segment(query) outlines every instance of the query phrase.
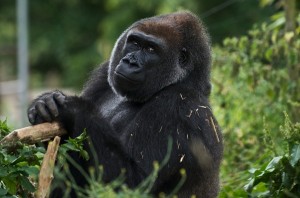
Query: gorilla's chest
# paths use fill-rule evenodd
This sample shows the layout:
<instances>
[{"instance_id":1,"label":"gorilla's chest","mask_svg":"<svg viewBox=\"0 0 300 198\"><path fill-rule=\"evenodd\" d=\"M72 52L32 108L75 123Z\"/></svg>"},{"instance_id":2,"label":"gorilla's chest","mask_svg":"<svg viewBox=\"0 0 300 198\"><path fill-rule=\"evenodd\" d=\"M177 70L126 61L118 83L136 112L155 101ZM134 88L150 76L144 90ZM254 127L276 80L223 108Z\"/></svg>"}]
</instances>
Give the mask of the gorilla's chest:
<instances>
[{"instance_id":1,"label":"gorilla's chest","mask_svg":"<svg viewBox=\"0 0 300 198\"><path fill-rule=\"evenodd\" d=\"M120 132L127 128L127 127L134 118L136 114L139 110L140 108L139 106L124 100L124 98L118 97L111 97L106 99L100 106L99 112L103 118L107 121L106 123L110 124L111 128L116 132Z\"/></svg>"}]
</instances>

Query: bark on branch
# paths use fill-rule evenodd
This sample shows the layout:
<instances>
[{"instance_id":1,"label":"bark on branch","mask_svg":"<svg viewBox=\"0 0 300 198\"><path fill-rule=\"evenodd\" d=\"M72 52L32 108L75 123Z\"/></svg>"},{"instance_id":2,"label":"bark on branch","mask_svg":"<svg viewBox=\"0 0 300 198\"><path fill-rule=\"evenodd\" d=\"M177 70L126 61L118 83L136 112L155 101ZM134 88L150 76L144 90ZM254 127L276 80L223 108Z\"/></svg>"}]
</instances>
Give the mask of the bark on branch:
<instances>
[{"instance_id":1,"label":"bark on branch","mask_svg":"<svg viewBox=\"0 0 300 198\"><path fill-rule=\"evenodd\" d=\"M60 138L61 137L56 136L52 142L49 142L46 154L45 153L44 157L40 171L39 178L38 187L35 198L36 197L39 198L45 198L49 197L49 195L51 183L54 177L53 174L57 152L59 148Z\"/></svg>"},{"instance_id":2,"label":"bark on branch","mask_svg":"<svg viewBox=\"0 0 300 198\"><path fill-rule=\"evenodd\" d=\"M6 136L0 141L0 145L9 147L13 146L19 141L23 143L32 144L33 144L38 142L47 141L56 136L61 136L67 133L66 132L57 122L52 122L54 123L44 123L19 129L15 130Z\"/></svg>"}]
</instances>

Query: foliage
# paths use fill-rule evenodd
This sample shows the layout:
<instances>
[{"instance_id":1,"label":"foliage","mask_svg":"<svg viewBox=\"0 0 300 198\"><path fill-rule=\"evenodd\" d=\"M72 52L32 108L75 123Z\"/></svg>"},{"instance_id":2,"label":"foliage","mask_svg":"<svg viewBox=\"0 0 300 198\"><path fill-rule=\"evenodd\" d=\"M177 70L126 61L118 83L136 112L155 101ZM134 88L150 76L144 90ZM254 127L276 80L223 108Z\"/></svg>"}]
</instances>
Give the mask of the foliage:
<instances>
[{"instance_id":1,"label":"foliage","mask_svg":"<svg viewBox=\"0 0 300 198\"><path fill-rule=\"evenodd\" d=\"M214 84L213 103L214 111L221 123L220 124L224 129L225 155L222 168L223 187L221 197L244 197L248 195L243 189L244 182L249 176L246 171L252 167L254 162L261 165L267 163L268 155L264 153L267 145L261 143L264 136L264 120L270 131L276 145L284 144L276 132L282 120L282 112L286 111L290 114L293 121L299 120L300 105L299 101L300 79L299 75L300 49L300 15L298 16L296 32L283 32L284 24L283 15L279 13L273 16L270 22L255 26L244 36L224 39L223 46L214 47L214 58L212 79Z\"/></svg>"},{"instance_id":2,"label":"foliage","mask_svg":"<svg viewBox=\"0 0 300 198\"><path fill-rule=\"evenodd\" d=\"M37 185L39 171L45 151L44 146L25 145L20 143L16 143L18 144L12 148L0 147L0 197L15 197L19 196L24 197L33 197ZM81 135L74 139L70 138L65 143L60 146L59 155L62 164L66 161L62 156L69 151L79 152L80 155L88 160L88 154L83 148L83 142L87 137L85 132L81 134ZM0 121L0 140L6 135L10 132L10 130L7 125L6 121Z\"/></svg>"},{"instance_id":3,"label":"foliage","mask_svg":"<svg viewBox=\"0 0 300 198\"><path fill-rule=\"evenodd\" d=\"M58 168L55 169L57 180L55 184L54 188L64 186L68 186L64 190L66 198L69 194L72 188L76 190L76 195L79 197L92 197L99 198L103 197L120 198L148 198L152 197L149 193L154 184L155 180L158 176L158 172L166 165L170 157L172 145L172 141L169 137L168 145L168 149L167 154L164 159L161 163L155 162L153 164L154 169L152 173L134 189L130 189L125 183L124 185L125 177L125 171L127 170L122 170L121 175L116 179L108 184L102 181L103 171L103 166L95 164L96 168L90 167L88 174L65 152L65 148L63 148L63 152L59 151L60 159L66 159L70 164L76 168L79 172L88 182L88 186L84 187L77 185L69 170L68 166L65 162L65 160L59 161L59 166L63 166L63 171ZM158 197L165 198L173 197L178 191L183 184L186 179L186 174L185 170L180 170L181 175L182 175L181 179L173 191L169 195L161 194ZM73 139L69 139L68 145L66 148L73 150L74 144L76 145L84 139L86 138L84 133L81 137ZM97 158L95 152L90 143L93 158ZM75 151L79 151L76 148Z\"/></svg>"},{"instance_id":4,"label":"foliage","mask_svg":"<svg viewBox=\"0 0 300 198\"><path fill-rule=\"evenodd\" d=\"M207 25L213 39L214 43L219 42L226 36L231 35L239 35L245 32L253 23L264 19L273 10L269 8L263 10L257 9L258 5L258 1L244 0L245 1L234 0L233 4L217 11L214 9L224 3L217 0L206 1L188 0L154 0L150 1L130 0L103 0L99 1L91 0L70 0L62 1L58 0L46 1L32 0L28 1L29 15L29 44L30 50L29 54L30 66L30 79L31 87L56 87L61 86L74 87L81 90L83 84L86 80L90 71L100 63L108 59L114 42L118 37L130 24L139 19L165 13L181 10L190 10L202 17ZM16 73L16 16L16 1L6 0L0 1L0 54L1 58L0 65L0 69L2 74L1 78L9 80L15 79ZM205 13L205 18L201 16Z\"/></svg>"},{"instance_id":5,"label":"foliage","mask_svg":"<svg viewBox=\"0 0 300 198\"><path fill-rule=\"evenodd\" d=\"M172 143L171 137L170 140L169 138L167 155L160 165L154 161L154 170L139 186L134 189L130 189L124 184L125 178L125 170L123 170L120 176L115 180L108 184L102 182L103 166L95 166L99 169L91 168L88 174L67 154L70 151L80 152L78 153L87 160L89 159L88 153L84 150L83 143L86 139L89 142L86 132L84 131L80 136L66 140L64 144L60 145L58 156L58 163L55 169L55 182L52 184L54 188L58 186L68 186L64 190L66 198L69 195L71 188L76 189L76 193L78 197L96 197L137 198L148 198L152 197L149 193L157 177L158 173L167 163L171 153ZM35 188L37 183L39 170L45 151L43 147L30 146L18 143L17 146L10 150L0 147L1 151L0 156L0 197L34 197ZM77 186L70 172L66 160L70 163L79 170L79 171L90 184L86 187ZM180 171L182 177L181 179L173 191L169 195L161 194L158 197L165 198L171 197L176 194L186 179L186 173L184 169ZM0 121L0 140L11 131L10 130L5 121ZM93 155L96 155L95 151L91 148ZM60 170L62 166L64 171Z\"/></svg>"},{"instance_id":6,"label":"foliage","mask_svg":"<svg viewBox=\"0 0 300 198\"><path fill-rule=\"evenodd\" d=\"M38 147L26 145L18 144L15 148L11 149L3 148L0 145L0 197L16 197L16 195L23 197L33 197L33 191L34 193L39 170L41 163L43 155L45 151L42 147ZM0 121L0 139L10 132L10 131L5 121Z\"/></svg>"},{"instance_id":7,"label":"foliage","mask_svg":"<svg viewBox=\"0 0 300 198\"><path fill-rule=\"evenodd\" d=\"M133 189L129 189L126 185L123 184L124 180L124 178L122 174L119 178L112 182L108 185L103 184L101 181L92 180L89 187L86 192L88 194L86 194L81 197L92 197L99 198L103 197L120 198L149 198L154 197L148 193L150 192L155 180L157 177L158 171L163 167L163 163L159 165L157 162L154 162L154 169L153 173L138 186L137 187ZM184 170L180 170L182 171L180 172L182 176L181 180L173 191L173 192L168 195L161 193L158 198L169 198L174 197L174 196L179 189L183 184L186 178L186 174Z\"/></svg>"},{"instance_id":8,"label":"foliage","mask_svg":"<svg viewBox=\"0 0 300 198\"><path fill-rule=\"evenodd\" d=\"M270 145L268 148L269 153L273 153L274 157L269 161L263 164L258 168L254 168L250 169L251 177L249 183L244 187L251 196L250 197L300 197L300 123L293 124L290 120L286 114L284 126L280 127L281 135L284 140L284 144L277 145L273 144L274 138L268 131L266 134L266 144Z\"/></svg>"},{"instance_id":9,"label":"foliage","mask_svg":"<svg viewBox=\"0 0 300 198\"><path fill-rule=\"evenodd\" d=\"M61 158L61 160L66 156L68 151L72 151L79 152L79 155L85 159L87 160L89 159L89 155L86 150L84 150L83 146L83 142L88 139L86 131L84 129L84 132L77 137L75 138L70 138L70 136L68 140L66 140L64 144L60 145L59 151L59 155Z\"/></svg>"}]
</instances>

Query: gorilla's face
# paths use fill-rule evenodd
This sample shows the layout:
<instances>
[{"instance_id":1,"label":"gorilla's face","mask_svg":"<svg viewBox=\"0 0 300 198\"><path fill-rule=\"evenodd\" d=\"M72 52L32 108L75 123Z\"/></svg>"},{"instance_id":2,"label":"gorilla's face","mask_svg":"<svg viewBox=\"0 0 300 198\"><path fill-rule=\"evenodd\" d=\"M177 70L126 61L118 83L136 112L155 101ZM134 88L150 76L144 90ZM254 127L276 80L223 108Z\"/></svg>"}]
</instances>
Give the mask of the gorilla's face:
<instances>
[{"instance_id":1,"label":"gorilla's face","mask_svg":"<svg viewBox=\"0 0 300 198\"><path fill-rule=\"evenodd\" d=\"M144 34L144 33L137 31L130 31L127 37L122 54L123 54L123 58L121 59L114 72L115 78L115 88L121 92L124 92L124 94L128 91L134 91L140 88L146 81L147 77L146 75L151 75L157 66L163 64L163 57L160 55L164 54L164 48L166 47L163 41L153 36Z\"/></svg>"},{"instance_id":2,"label":"gorilla's face","mask_svg":"<svg viewBox=\"0 0 300 198\"><path fill-rule=\"evenodd\" d=\"M187 13L173 13L175 14L164 15L144 19L137 22L131 26L120 36L115 45L109 62L108 79L110 85L116 94L126 97L129 101L144 102L163 89L171 85L185 81L191 82L207 95L210 93L209 71L210 59L210 49L209 40L206 34L206 30L202 27L201 23L194 15Z\"/></svg>"},{"instance_id":3,"label":"gorilla's face","mask_svg":"<svg viewBox=\"0 0 300 198\"><path fill-rule=\"evenodd\" d=\"M136 28L133 28L124 35L123 47L115 47L111 58L109 76L109 82L116 93L126 97L128 99L134 101L143 102L145 101L165 87L178 81L185 74L184 69L180 66L182 56L180 50L176 49L171 49L171 45L163 38L150 34L144 32ZM121 40L117 42L123 42Z\"/></svg>"}]
</instances>

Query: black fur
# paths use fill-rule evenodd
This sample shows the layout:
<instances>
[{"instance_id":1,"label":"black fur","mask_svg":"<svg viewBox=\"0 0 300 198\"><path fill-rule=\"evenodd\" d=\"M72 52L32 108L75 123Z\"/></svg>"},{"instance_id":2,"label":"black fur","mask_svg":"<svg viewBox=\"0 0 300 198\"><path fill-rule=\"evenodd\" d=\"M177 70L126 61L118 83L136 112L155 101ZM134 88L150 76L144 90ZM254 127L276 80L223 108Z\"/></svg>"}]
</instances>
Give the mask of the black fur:
<instances>
[{"instance_id":1,"label":"black fur","mask_svg":"<svg viewBox=\"0 0 300 198\"><path fill-rule=\"evenodd\" d=\"M109 61L103 64L95 70L80 96L67 96L59 91L46 93L34 100L28 111L29 120L33 124L49 121L59 121L69 133L69 136L74 137L78 135L85 129L90 137L97 153L98 160L104 167L103 181L109 182L115 179L120 173L122 168L126 169L126 184L130 187L135 187L153 171L153 161L161 162L165 158L168 145L168 138L171 137L173 141L171 156L167 164L160 172L151 192L155 195L161 192L170 193L179 181L181 177L179 170L185 169L188 177L178 193L178 197L189 197L193 195L206 198L217 197L219 189L219 168L223 152L222 136L218 125L212 113L208 99L211 87L210 82L210 43L204 27L197 17L186 11L144 19L136 22L123 33L117 41ZM86 161L76 155L72 154L73 159L86 170L95 164L94 160ZM83 186L87 183L76 170L70 167L78 185ZM157 45L152 46L151 41L154 41ZM90 152L89 147L85 147Z\"/></svg>"}]
</instances>

